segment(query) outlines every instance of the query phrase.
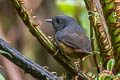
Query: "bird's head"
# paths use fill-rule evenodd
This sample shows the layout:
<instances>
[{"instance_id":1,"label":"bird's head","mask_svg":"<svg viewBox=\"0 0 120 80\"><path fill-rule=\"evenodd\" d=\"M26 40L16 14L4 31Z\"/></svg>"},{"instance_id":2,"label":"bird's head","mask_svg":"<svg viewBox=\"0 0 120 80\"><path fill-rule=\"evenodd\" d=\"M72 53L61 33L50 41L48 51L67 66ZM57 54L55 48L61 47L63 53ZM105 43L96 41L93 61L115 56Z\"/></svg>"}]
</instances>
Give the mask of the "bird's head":
<instances>
[{"instance_id":1,"label":"bird's head","mask_svg":"<svg viewBox=\"0 0 120 80\"><path fill-rule=\"evenodd\" d=\"M55 31L61 30L70 25L74 25L78 23L71 17L64 15L59 15L52 18L48 19L45 20L48 22L52 23L53 27L54 27Z\"/></svg>"}]
</instances>

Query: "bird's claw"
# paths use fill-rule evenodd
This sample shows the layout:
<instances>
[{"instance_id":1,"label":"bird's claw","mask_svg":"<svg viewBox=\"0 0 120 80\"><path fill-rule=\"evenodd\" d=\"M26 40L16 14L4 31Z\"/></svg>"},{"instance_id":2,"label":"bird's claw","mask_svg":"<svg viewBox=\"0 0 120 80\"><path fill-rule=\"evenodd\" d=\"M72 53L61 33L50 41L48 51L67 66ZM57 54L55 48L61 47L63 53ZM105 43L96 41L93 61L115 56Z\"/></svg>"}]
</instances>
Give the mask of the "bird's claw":
<instances>
[{"instance_id":1,"label":"bird's claw","mask_svg":"<svg viewBox=\"0 0 120 80\"><path fill-rule=\"evenodd\" d=\"M80 71L81 68L82 70L82 63L80 59L79 59L73 63L75 64L77 70Z\"/></svg>"}]
</instances>

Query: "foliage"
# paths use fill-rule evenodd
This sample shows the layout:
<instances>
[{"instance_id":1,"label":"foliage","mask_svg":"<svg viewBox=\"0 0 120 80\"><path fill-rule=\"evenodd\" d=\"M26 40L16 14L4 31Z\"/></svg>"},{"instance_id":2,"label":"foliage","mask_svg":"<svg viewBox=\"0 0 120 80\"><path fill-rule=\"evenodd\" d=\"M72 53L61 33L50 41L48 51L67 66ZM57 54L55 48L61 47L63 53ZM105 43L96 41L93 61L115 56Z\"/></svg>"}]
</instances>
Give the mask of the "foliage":
<instances>
[{"instance_id":1,"label":"foliage","mask_svg":"<svg viewBox=\"0 0 120 80\"><path fill-rule=\"evenodd\" d=\"M113 48L114 54L115 58L114 56L116 62L117 62L115 65L115 70L116 74L118 72L120 72L119 65L120 67L120 57L119 59L120 53L119 55L120 51L120 43L119 45L120 41L120 13L119 15L120 11L120 7L119 9L120 5L117 4L120 4L120 0L101 0L101 3L103 3L102 6L103 4L103 8L105 15L106 21L109 27L109 32L112 38L111 40Z\"/></svg>"},{"instance_id":2,"label":"foliage","mask_svg":"<svg viewBox=\"0 0 120 80\"><path fill-rule=\"evenodd\" d=\"M120 78L120 74L119 73L115 75L113 72L113 68L115 63L115 60L114 59L110 59L107 64L107 69L102 71L95 77L92 76L94 75L93 73L91 78L95 79L96 80L119 80ZM92 73L88 73L89 77L91 74Z\"/></svg>"}]
</instances>

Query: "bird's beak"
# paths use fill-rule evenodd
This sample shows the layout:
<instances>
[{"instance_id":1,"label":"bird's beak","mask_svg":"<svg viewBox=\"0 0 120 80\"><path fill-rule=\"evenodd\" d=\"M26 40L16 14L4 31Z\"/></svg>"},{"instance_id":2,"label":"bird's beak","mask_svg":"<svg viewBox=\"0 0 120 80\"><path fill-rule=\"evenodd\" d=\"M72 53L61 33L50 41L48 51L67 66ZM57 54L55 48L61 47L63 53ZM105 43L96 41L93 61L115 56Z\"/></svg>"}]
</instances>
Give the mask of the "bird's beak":
<instances>
[{"instance_id":1,"label":"bird's beak","mask_svg":"<svg viewBox=\"0 0 120 80\"><path fill-rule=\"evenodd\" d=\"M48 22L52 23L52 18L48 19L45 19L46 22Z\"/></svg>"}]
</instances>

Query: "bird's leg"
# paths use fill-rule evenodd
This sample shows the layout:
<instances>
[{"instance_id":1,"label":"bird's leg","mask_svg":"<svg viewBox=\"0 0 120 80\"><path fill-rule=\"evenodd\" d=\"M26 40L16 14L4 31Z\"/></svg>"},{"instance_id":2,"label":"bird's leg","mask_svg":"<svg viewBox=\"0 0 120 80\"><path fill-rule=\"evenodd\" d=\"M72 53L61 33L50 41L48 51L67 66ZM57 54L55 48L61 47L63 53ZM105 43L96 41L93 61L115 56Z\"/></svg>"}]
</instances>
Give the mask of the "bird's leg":
<instances>
[{"instance_id":1,"label":"bird's leg","mask_svg":"<svg viewBox=\"0 0 120 80\"><path fill-rule=\"evenodd\" d=\"M54 55L57 55L58 51L59 52L63 53L62 50L58 44L60 43L58 41L55 37L55 43L54 43L57 47L58 48Z\"/></svg>"}]
</instances>

